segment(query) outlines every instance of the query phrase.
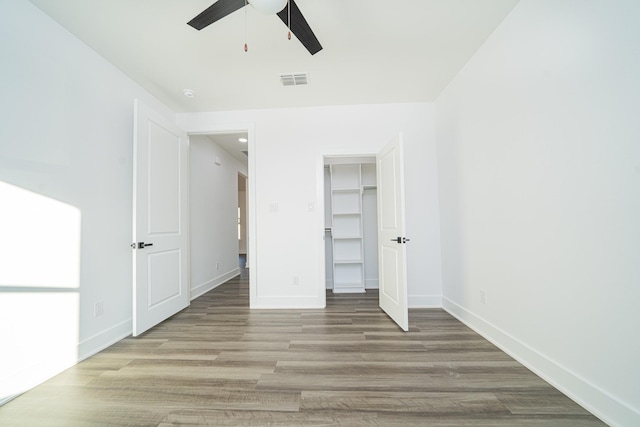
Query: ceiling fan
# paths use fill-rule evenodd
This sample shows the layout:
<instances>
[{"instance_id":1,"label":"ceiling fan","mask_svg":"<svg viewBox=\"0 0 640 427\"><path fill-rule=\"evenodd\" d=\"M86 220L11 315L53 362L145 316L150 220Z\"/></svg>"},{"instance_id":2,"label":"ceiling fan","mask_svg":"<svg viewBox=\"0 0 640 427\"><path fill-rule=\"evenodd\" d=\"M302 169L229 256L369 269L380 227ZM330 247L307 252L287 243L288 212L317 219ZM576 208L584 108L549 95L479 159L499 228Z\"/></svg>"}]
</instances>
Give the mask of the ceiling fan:
<instances>
[{"instance_id":1,"label":"ceiling fan","mask_svg":"<svg viewBox=\"0 0 640 427\"><path fill-rule=\"evenodd\" d=\"M277 13L278 17L288 26L293 33L308 51L312 55L323 49L294 0L281 0L248 0L249 3L256 9L266 12ZM204 11L187 23L198 31L247 5L247 0L218 0Z\"/></svg>"}]
</instances>

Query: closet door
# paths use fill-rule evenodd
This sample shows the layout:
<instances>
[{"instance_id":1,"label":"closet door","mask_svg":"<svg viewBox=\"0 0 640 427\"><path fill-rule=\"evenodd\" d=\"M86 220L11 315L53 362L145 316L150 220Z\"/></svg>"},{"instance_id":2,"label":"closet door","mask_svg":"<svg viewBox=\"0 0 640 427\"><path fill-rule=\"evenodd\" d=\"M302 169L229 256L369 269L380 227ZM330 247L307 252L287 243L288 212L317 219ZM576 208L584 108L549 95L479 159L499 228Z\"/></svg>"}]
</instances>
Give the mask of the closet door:
<instances>
[{"instance_id":1,"label":"closet door","mask_svg":"<svg viewBox=\"0 0 640 427\"><path fill-rule=\"evenodd\" d=\"M378 226L380 283L379 298L379 305L404 331L408 331L408 306L406 264L406 244L409 240L405 234L404 185L403 153L402 134L401 134L382 150L377 157L378 191Z\"/></svg>"}]
</instances>

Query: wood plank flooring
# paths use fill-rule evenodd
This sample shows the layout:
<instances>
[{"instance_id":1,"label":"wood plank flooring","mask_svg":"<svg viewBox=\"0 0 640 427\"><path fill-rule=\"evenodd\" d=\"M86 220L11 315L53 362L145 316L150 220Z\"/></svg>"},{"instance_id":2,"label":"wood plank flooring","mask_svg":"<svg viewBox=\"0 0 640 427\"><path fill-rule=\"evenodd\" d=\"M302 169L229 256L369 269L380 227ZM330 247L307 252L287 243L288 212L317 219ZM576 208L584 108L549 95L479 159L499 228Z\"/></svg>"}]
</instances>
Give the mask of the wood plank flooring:
<instances>
[{"instance_id":1,"label":"wood plank flooring","mask_svg":"<svg viewBox=\"0 0 640 427\"><path fill-rule=\"evenodd\" d=\"M371 290L364 295L328 294L326 310L248 310L248 280L243 274L192 302L190 307L137 338L127 338L1 407L0 426L101 426L126 425L163 426L184 425L249 426L559 426L603 426L602 422L442 310L424 309L410 311L410 332L404 333L377 307L377 292Z\"/></svg>"}]
</instances>

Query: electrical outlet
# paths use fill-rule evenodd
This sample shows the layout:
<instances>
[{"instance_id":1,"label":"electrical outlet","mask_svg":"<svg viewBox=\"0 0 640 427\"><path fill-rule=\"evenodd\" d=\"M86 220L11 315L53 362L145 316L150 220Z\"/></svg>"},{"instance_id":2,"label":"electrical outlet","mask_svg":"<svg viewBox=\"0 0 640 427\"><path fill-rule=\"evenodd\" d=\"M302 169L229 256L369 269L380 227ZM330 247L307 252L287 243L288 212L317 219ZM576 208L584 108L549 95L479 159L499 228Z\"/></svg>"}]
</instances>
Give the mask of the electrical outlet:
<instances>
[{"instance_id":1,"label":"electrical outlet","mask_svg":"<svg viewBox=\"0 0 640 427\"><path fill-rule=\"evenodd\" d=\"M292 285L295 286L299 286L299 276L293 276Z\"/></svg>"},{"instance_id":2,"label":"electrical outlet","mask_svg":"<svg viewBox=\"0 0 640 427\"><path fill-rule=\"evenodd\" d=\"M486 290L482 289L480 291L480 297L482 304L486 304L487 302L487 294Z\"/></svg>"},{"instance_id":3,"label":"electrical outlet","mask_svg":"<svg viewBox=\"0 0 640 427\"><path fill-rule=\"evenodd\" d=\"M101 301L97 302L96 302L94 306L94 317L97 317L103 315L103 302Z\"/></svg>"}]
</instances>

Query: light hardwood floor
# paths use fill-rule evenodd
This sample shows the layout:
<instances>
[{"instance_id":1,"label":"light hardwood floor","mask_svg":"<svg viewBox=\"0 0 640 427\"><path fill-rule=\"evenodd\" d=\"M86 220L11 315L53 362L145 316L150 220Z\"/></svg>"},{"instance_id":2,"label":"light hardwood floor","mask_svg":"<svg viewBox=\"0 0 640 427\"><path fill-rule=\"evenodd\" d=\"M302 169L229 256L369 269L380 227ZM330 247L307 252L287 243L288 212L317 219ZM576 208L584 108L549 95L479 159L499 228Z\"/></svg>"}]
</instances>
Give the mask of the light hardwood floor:
<instances>
[{"instance_id":1,"label":"light hardwood floor","mask_svg":"<svg viewBox=\"0 0 640 427\"><path fill-rule=\"evenodd\" d=\"M0 426L214 425L225 426L525 426L599 426L603 423L484 339L440 309L423 309L410 311L410 332L404 333L377 307L377 291L361 295L328 295L326 310L249 310L247 276L241 276L193 301L190 307L137 338L127 338L1 407Z\"/></svg>"}]
</instances>

